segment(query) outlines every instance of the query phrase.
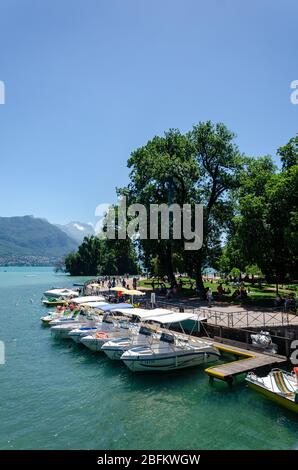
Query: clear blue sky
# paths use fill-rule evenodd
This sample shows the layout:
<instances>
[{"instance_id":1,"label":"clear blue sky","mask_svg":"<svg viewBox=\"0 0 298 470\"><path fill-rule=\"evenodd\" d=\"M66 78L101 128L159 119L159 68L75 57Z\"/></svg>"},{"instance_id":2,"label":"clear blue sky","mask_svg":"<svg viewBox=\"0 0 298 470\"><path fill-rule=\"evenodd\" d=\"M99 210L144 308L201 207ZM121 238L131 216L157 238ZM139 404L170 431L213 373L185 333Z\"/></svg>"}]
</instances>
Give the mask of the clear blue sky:
<instances>
[{"instance_id":1,"label":"clear blue sky","mask_svg":"<svg viewBox=\"0 0 298 470\"><path fill-rule=\"evenodd\" d=\"M236 133L239 149L249 155L275 154L275 150L298 132L298 107L290 103L290 82L298 78L298 3L292 0L16 0L0 0L0 79L6 84L6 104L0 107L0 216L32 214L48 218L50 222L61 223L76 220L84 222L95 221L94 211L97 204L115 201L115 187L125 185L128 180L127 159L131 151L172 126L186 132L194 124L205 120L222 121Z\"/></svg>"}]
</instances>

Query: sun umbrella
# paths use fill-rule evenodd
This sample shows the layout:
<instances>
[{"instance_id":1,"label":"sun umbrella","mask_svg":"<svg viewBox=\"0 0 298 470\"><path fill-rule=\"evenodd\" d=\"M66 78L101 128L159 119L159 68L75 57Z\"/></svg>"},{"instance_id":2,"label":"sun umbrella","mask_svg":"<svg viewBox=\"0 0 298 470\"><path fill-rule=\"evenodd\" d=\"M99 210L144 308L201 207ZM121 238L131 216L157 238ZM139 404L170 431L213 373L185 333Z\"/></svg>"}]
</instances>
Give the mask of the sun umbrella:
<instances>
[{"instance_id":1,"label":"sun umbrella","mask_svg":"<svg viewBox=\"0 0 298 470\"><path fill-rule=\"evenodd\" d=\"M113 287L109 290L111 291L114 291L119 292L119 291L124 293L125 295L128 291L123 287L117 286Z\"/></svg>"},{"instance_id":2,"label":"sun umbrella","mask_svg":"<svg viewBox=\"0 0 298 470\"><path fill-rule=\"evenodd\" d=\"M145 293L141 291L132 289L130 290L126 290L125 294L133 296L141 296L145 295Z\"/></svg>"},{"instance_id":3,"label":"sun umbrella","mask_svg":"<svg viewBox=\"0 0 298 470\"><path fill-rule=\"evenodd\" d=\"M133 300L134 296L140 296L147 295L143 292L138 290L132 289L130 290L126 290L125 295L133 296L132 297L132 303L133 305Z\"/></svg>"}]
</instances>

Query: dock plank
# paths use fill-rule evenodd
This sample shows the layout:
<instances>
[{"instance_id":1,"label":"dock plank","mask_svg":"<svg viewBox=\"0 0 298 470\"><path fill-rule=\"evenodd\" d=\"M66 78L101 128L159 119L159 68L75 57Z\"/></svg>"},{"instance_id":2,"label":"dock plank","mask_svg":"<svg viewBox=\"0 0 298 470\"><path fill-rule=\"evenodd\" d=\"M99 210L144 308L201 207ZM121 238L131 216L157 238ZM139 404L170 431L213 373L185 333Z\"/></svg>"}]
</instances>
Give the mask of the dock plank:
<instances>
[{"instance_id":1,"label":"dock plank","mask_svg":"<svg viewBox=\"0 0 298 470\"><path fill-rule=\"evenodd\" d=\"M241 357L241 359L216 366L209 367L204 371L211 377L212 377L227 381L233 378L234 376L248 372L264 366L273 366L287 361L287 357L283 356L246 349L240 347L215 341L209 338L205 338L212 343L214 347L223 352L227 352L235 355Z\"/></svg>"}]
</instances>

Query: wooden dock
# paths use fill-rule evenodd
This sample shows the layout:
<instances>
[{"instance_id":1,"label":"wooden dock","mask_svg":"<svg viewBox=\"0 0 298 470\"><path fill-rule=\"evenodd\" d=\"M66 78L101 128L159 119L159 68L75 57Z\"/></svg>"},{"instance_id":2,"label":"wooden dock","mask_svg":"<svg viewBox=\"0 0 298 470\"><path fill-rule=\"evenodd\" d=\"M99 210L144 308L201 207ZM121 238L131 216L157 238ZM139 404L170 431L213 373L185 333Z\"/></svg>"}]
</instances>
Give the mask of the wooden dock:
<instances>
[{"instance_id":1,"label":"wooden dock","mask_svg":"<svg viewBox=\"0 0 298 470\"><path fill-rule=\"evenodd\" d=\"M242 358L234 361L205 369L205 372L212 378L220 379L229 383L233 382L234 377L240 374L244 374L250 371L266 366L270 366L274 367L279 364L287 362L287 357L279 355L256 351L256 349L252 350L244 349L244 347L239 347L240 342L226 340L225 342L221 342L210 340L210 338L203 338L206 340L210 341L219 351L232 354L238 358Z\"/></svg>"}]
</instances>

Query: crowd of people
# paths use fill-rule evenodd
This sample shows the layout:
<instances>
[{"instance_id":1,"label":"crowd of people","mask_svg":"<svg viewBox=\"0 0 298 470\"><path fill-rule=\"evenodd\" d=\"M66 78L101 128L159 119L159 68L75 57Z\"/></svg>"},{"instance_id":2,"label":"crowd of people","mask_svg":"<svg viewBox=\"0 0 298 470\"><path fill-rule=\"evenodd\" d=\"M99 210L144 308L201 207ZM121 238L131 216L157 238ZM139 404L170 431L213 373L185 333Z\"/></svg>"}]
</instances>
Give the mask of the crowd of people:
<instances>
[{"instance_id":1,"label":"crowd of people","mask_svg":"<svg viewBox=\"0 0 298 470\"><path fill-rule=\"evenodd\" d=\"M288 296L284 297L280 294L278 293L275 299L275 307L278 309L282 308L286 311L291 311L296 312L297 307L297 303L294 294L289 294Z\"/></svg>"},{"instance_id":2,"label":"crowd of people","mask_svg":"<svg viewBox=\"0 0 298 470\"><path fill-rule=\"evenodd\" d=\"M244 280L234 280L233 285L234 289L231 291L229 284L231 284L224 281L218 283L218 279L216 279L217 287L213 290L209 287L202 288L191 279L187 279L187 281L180 276L176 280L175 285L174 283L169 287L166 285L170 283L166 276L157 280L152 278L151 285L153 291L157 291L159 294L164 295L169 300L174 299L178 296L177 294L181 293L185 287L190 290L194 290L201 299L207 301L209 307L214 300L222 300L228 297L234 300L239 300L240 302L248 298L251 293L251 288L245 285ZM286 311L291 311L296 312L297 307L297 303L295 299L295 295L294 293L284 297L279 294L276 298L274 304L277 309L281 307ZM228 284L227 288L224 284Z\"/></svg>"},{"instance_id":3,"label":"crowd of people","mask_svg":"<svg viewBox=\"0 0 298 470\"><path fill-rule=\"evenodd\" d=\"M120 286L127 290L131 289L131 285L133 289L137 289L138 280L135 276L130 283L130 278L129 274L122 276L108 276L100 277L85 287L85 291L86 295L98 295L104 290L109 290L112 288Z\"/></svg>"}]
</instances>

